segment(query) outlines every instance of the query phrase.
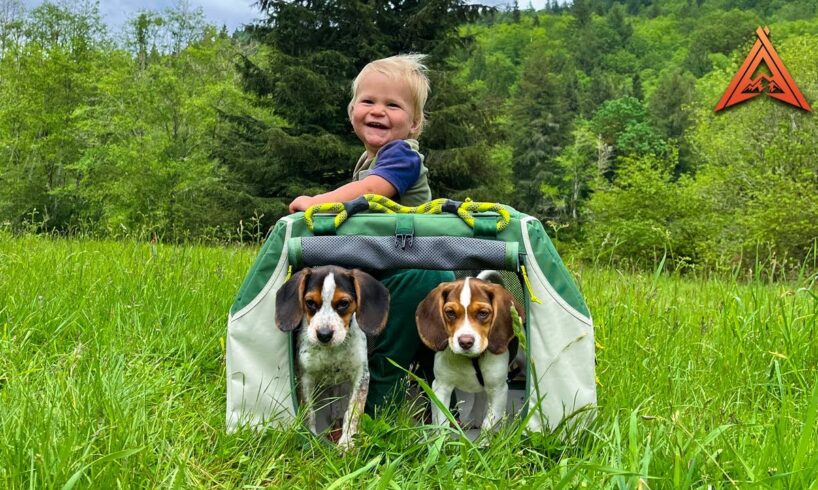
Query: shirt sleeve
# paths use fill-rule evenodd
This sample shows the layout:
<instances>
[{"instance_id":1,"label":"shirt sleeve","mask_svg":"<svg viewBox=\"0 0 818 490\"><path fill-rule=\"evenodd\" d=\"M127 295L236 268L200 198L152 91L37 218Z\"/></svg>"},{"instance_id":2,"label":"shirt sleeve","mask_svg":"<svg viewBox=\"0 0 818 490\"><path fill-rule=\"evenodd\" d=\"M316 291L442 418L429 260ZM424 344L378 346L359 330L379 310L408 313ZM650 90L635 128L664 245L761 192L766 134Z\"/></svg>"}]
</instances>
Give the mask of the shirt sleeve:
<instances>
[{"instance_id":1,"label":"shirt sleeve","mask_svg":"<svg viewBox=\"0 0 818 490\"><path fill-rule=\"evenodd\" d=\"M419 177L422 163L420 154L411 148L405 140L396 140L382 147L378 153L374 169L369 173L386 179L397 191L398 195L402 195L416 182Z\"/></svg>"}]
</instances>

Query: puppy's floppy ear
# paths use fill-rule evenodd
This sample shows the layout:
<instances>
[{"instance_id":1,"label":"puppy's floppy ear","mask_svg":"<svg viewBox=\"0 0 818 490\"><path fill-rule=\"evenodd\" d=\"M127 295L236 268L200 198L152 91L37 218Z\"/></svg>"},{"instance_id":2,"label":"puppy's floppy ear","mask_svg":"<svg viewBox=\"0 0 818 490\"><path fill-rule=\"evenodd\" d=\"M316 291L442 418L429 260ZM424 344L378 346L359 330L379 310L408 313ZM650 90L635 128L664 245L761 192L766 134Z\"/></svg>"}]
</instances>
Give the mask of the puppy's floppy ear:
<instances>
[{"instance_id":1,"label":"puppy's floppy ear","mask_svg":"<svg viewBox=\"0 0 818 490\"><path fill-rule=\"evenodd\" d=\"M490 286L492 294L492 307L494 311L494 318L491 327L488 340L488 350L494 354L500 354L505 352L508 348L509 343L514 336L511 308L515 308L520 317L521 321L525 322L525 316L524 309L519 303L504 287L494 284Z\"/></svg>"},{"instance_id":2,"label":"puppy's floppy ear","mask_svg":"<svg viewBox=\"0 0 818 490\"><path fill-rule=\"evenodd\" d=\"M276 295L276 302L275 321L279 329L285 332L289 332L295 329L301 324L304 314L305 307L304 302L304 298L306 282L311 273L311 269L302 269L293 275L278 291Z\"/></svg>"},{"instance_id":3,"label":"puppy's floppy ear","mask_svg":"<svg viewBox=\"0 0 818 490\"><path fill-rule=\"evenodd\" d=\"M370 275L358 269L353 269L352 274L357 300L356 320L360 329L366 334L372 336L379 334L385 327L389 311L389 301L390 297L388 289Z\"/></svg>"},{"instance_id":4,"label":"puppy's floppy ear","mask_svg":"<svg viewBox=\"0 0 818 490\"><path fill-rule=\"evenodd\" d=\"M448 334L443 316L443 310L444 298L451 289L453 287L451 283L444 283L439 285L429 293L419 305L416 311L416 323L419 335L423 343L429 348L434 351L442 351L446 349L448 345Z\"/></svg>"}]
</instances>

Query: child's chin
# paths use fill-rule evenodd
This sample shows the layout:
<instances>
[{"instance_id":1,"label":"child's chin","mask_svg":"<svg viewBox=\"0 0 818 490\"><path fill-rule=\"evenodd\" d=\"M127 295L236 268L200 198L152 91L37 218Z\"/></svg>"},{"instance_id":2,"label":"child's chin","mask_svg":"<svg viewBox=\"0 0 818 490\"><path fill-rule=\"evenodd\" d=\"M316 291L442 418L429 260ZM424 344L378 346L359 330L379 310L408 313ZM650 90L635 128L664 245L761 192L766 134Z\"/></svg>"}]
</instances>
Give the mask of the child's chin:
<instances>
[{"instance_id":1,"label":"child's chin","mask_svg":"<svg viewBox=\"0 0 818 490\"><path fill-rule=\"evenodd\" d=\"M368 147L375 148L379 149L386 144L391 140L385 137L380 137L378 138L368 138L365 140Z\"/></svg>"}]
</instances>

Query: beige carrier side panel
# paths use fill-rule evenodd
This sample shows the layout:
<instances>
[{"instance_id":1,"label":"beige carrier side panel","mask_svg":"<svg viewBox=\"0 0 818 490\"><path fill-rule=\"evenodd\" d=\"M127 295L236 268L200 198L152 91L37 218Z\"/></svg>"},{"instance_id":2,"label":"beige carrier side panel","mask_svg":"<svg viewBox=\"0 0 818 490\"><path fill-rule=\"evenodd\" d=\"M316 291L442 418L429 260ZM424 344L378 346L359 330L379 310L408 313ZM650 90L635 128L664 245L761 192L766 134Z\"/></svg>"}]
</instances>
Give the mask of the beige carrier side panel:
<instances>
[{"instance_id":1,"label":"beige carrier side panel","mask_svg":"<svg viewBox=\"0 0 818 490\"><path fill-rule=\"evenodd\" d=\"M528 234L523 232L525 251L532 260L527 260L526 269L534 293L542 303L529 302L529 347L532 361L538 379L531 379L529 411L535 411L528 424L528 429L533 431L554 430L564 418L583 408L596 406L596 392L594 368L595 350L592 320L568 305L557 293L546 279L534 257ZM537 396L543 397L538 410L537 406ZM520 225L526 230L526 219ZM530 371L529 376L535 375Z\"/></svg>"},{"instance_id":2,"label":"beige carrier side panel","mask_svg":"<svg viewBox=\"0 0 818 490\"><path fill-rule=\"evenodd\" d=\"M275 294L285 281L288 269L287 248L284 247L276 269L259 295L245 307L228 319L228 333L226 345L227 391L227 428L230 433L243 425L259 430L268 423L282 428L294 420L294 410L291 392L291 372L289 360L289 335L279 330L275 324ZM292 222L287 221L285 244L291 235Z\"/></svg>"}]
</instances>

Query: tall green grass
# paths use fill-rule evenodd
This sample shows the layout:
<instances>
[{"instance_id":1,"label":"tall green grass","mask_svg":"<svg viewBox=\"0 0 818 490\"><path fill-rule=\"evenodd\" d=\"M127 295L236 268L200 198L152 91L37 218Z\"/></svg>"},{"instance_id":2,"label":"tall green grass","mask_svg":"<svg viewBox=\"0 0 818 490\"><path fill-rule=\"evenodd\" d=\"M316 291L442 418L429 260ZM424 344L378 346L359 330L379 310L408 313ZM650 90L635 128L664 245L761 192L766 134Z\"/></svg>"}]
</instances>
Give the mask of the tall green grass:
<instances>
[{"instance_id":1,"label":"tall green grass","mask_svg":"<svg viewBox=\"0 0 818 490\"><path fill-rule=\"evenodd\" d=\"M365 421L358 447L346 456L300 429L226 435L224 428L225 395L224 346L226 316L234 295L258 250L250 248L182 247L123 242L70 240L0 235L0 488L251 488L262 487L405 488L518 487L541 488L638 488L739 487L810 488L818 478L818 380L817 299L814 276L795 283L769 283L620 272L613 269L574 268L595 319L599 406L597 422L570 444L552 436L528 436L511 426L495 435L488 448L417 426L411 421L412 407L405 406L388 416Z\"/></svg>"}]
</instances>

